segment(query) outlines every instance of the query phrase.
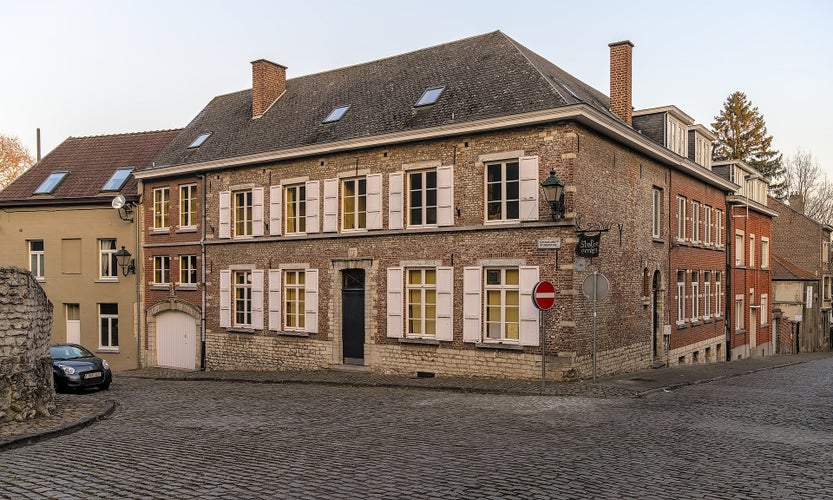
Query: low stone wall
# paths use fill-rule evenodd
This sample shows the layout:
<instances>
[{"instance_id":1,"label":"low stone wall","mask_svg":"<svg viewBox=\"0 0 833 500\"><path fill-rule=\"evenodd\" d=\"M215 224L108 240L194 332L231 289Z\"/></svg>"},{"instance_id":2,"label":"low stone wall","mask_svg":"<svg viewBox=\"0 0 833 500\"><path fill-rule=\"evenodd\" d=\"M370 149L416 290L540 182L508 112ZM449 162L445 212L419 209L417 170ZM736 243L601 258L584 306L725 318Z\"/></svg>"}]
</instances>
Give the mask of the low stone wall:
<instances>
[{"instance_id":1,"label":"low stone wall","mask_svg":"<svg viewBox=\"0 0 833 500\"><path fill-rule=\"evenodd\" d=\"M41 287L29 272L16 268L0 267L0 422L29 420L39 415L51 415L55 408L51 357L49 351L52 321L52 306Z\"/></svg>"}]
</instances>

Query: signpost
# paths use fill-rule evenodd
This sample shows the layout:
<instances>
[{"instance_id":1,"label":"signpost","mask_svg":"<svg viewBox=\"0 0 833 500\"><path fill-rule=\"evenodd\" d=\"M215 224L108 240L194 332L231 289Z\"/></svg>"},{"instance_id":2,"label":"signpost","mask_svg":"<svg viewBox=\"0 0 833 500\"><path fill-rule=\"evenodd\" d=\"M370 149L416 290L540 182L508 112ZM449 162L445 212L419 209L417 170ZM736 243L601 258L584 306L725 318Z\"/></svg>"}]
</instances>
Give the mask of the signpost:
<instances>
[{"instance_id":1,"label":"signpost","mask_svg":"<svg viewBox=\"0 0 833 500\"><path fill-rule=\"evenodd\" d=\"M544 311L548 310L553 307L555 300L555 288L552 282L546 281L540 281L533 287L532 294L532 299L535 306L539 311L539 324L541 341L542 359L542 370L541 389L543 393L545 388L546 372L546 337L544 329Z\"/></svg>"},{"instance_id":2,"label":"signpost","mask_svg":"<svg viewBox=\"0 0 833 500\"><path fill-rule=\"evenodd\" d=\"M597 331L596 322L597 312L596 307L597 301L603 299L609 291L609 281L605 276L597 271L594 271L592 275L588 275L583 282L582 289L586 297L592 300L593 305L592 322L592 359L593 381L596 382L596 364L597 352L596 343Z\"/></svg>"}]
</instances>

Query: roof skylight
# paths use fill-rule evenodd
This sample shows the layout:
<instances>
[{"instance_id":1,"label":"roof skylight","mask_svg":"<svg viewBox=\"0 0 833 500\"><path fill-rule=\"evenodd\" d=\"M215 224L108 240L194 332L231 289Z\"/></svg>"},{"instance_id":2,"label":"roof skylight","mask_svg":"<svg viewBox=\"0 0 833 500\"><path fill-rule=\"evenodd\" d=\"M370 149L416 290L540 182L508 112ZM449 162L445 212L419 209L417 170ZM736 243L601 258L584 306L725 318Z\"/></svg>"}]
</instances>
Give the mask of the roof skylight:
<instances>
[{"instance_id":1,"label":"roof skylight","mask_svg":"<svg viewBox=\"0 0 833 500\"><path fill-rule=\"evenodd\" d=\"M342 105L344 106L339 106L333 109L329 115L324 119L322 123L328 123L335 122L341 119L346 112L350 107L350 105Z\"/></svg>"},{"instance_id":2,"label":"roof skylight","mask_svg":"<svg viewBox=\"0 0 833 500\"><path fill-rule=\"evenodd\" d=\"M188 149L201 147L200 146L212 135L212 132L202 132L188 147Z\"/></svg>"},{"instance_id":3,"label":"roof skylight","mask_svg":"<svg viewBox=\"0 0 833 500\"><path fill-rule=\"evenodd\" d=\"M102 188L101 191L116 191L120 190L129 177L133 170L133 167L127 167L125 168L120 168L115 171L107 182Z\"/></svg>"},{"instance_id":4,"label":"roof skylight","mask_svg":"<svg viewBox=\"0 0 833 500\"><path fill-rule=\"evenodd\" d=\"M52 193L61 182L68 173L69 172L63 171L57 171L51 173L40 185L34 192L34 194L48 194Z\"/></svg>"},{"instance_id":5,"label":"roof skylight","mask_svg":"<svg viewBox=\"0 0 833 500\"><path fill-rule=\"evenodd\" d=\"M438 99L444 90L444 86L438 86L436 87L431 87L425 90L425 91L415 105L416 107L429 105L435 103Z\"/></svg>"}]
</instances>

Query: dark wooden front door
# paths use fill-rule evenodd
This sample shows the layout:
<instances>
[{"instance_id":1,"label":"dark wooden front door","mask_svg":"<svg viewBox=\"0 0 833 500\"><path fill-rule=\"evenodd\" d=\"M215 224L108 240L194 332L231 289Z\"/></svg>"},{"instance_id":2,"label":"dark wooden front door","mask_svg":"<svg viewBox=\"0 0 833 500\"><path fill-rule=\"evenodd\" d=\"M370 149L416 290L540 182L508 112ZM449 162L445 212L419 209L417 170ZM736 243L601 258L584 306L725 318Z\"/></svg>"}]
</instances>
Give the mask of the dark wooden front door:
<instances>
[{"instance_id":1,"label":"dark wooden front door","mask_svg":"<svg viewBox=\"0 0 833 500\"><path fill-rule=\"evenodd\" d=\"M365 322L365 271L360 269L347 269L342 272L342 302L343 356L345 364L353 364L364 365Z\"/></svg>"}]
</instances>

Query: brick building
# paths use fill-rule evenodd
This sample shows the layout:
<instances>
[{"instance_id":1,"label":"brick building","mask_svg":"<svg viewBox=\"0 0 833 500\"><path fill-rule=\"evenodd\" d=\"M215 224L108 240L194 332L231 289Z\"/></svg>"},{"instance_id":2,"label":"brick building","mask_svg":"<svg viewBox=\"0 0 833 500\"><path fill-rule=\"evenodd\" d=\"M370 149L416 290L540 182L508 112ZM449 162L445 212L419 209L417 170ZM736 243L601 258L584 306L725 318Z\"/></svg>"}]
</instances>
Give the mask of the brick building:
<instances>
[{"instance_id":1,"label":"brick building","mask_svg":"<svg viewBox=\"0 0 833 500\"><path fill-rule=\"evenodd\" d=\"M157 158L155 166L137 173L145 191L143 240L148 268L153 260L175 262L176 255L197 255L197 286L185 291L145 275L149 360L160 330L159 317L174 310L195 320L201 315L205 369L315 369L355 364L377 372L534 378L541 374L541 330L546 337L547 372L555 379L589 375L594 364L600 375L644 368L673 352L672 362L717 359L711 350L724 332L717 302L710 322L675 326L675 270L698 270L697 282L725 261L724 247L675 242L676 197L682 192L717 211L725 210L724 195L737 187L683 154L647 137L631 126L631 42L611 44L611 100L498 31L483 35L364 64L287 80L285 67L261 59L252 63L253 89L216 97ZM181 202L172 195L184 185L194 185L200 218L196 231L180 235L173 226ZM611 286L608 296L599 302L594 336L591 303L582 293L582 283L593 271L605 274ZM531 301L531 289L539 279L556 283L556 307L540 316ZM563 207L543 200L541 184L553 174L564 186ZM579 231L601 236L598 256L577 256ZM149 193L159 191L161 203L151 205ZM155 225L166 212L172 222Z\"/></svg>"},{"instance_id":2,"label":"brick building","mask_svg":"<svg viewBox=\"0 0 833 500\"><path fill-rule=\"evenodd\" d=\"M729 251L727 282L727 319L729 328L727 339L730 349L730 360L775 353L775 349L772 311L773 295L771 279L773 218L778 216L778 212L767 206L767 192L769 182L752 167L739 160L713 162L713 170L738 185L737 191L727 198L728 211L726 241Z\"/></svg>"},{"instance_id":3,"label":"brick building","mask_svg":"<svg viewBox=\"0 0 833 500\"><path fill-rule=\"evenodd\" d=\"M812 352L830 349L831 301L831 280L833 269L831 262L830 243L833 227L818 222L804 215L802 200L794 197L788 205L770 197L767 199L768 207L778 214L773 223L772 251L774 262L772 276L774 299L773 306L778 308L782 321L779 330L778 352Z\"/></svg>"}]
</instances>

